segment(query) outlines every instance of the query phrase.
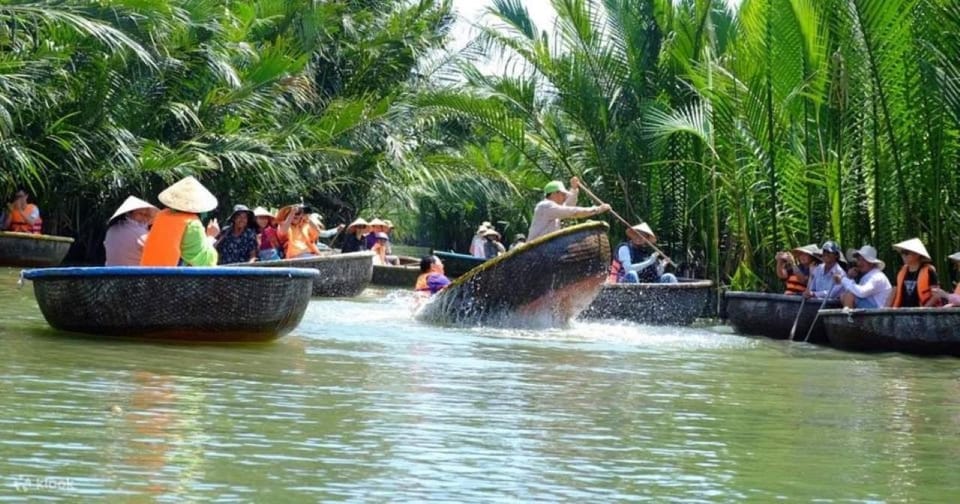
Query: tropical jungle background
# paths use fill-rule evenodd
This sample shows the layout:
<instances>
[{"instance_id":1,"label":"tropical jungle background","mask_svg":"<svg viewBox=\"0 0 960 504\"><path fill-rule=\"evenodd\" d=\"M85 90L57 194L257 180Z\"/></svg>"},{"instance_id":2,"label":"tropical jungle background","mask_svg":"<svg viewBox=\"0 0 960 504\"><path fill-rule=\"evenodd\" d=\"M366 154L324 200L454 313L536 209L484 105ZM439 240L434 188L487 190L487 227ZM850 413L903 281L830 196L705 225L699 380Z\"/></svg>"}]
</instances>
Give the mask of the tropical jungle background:
<instances>
[{"instance_id":1,"label":"tropical jungle background","mask_svg":"<svg viewBox=\"0 0 960 504\"><path fill-rule=\"evenodd\" d=\"M399 241L464 251L479 221L492 220L507 237L525 230L544 182L576 175L630 221L649 221L667 254L709 277L739 288L778 288L773 277L775 251L834 238L846 249L871 242L895 266L891 243L919 235L943 272L947 256L960 247L960 3L952 0L743 0L732 5L720 0L526 0L552 4L556 22L538 27L521 0L494 0L465 48L450 41L456 14L449 0L179 0L5 1L0 7L0 196L10 197L18 186L27 187L45 215L45 232L77 237L73 260L97 260L106 219L129 193L154 201L161 188L187 174L195 174L220 197L222 218L234 203L275 207L302 200L321 208L328 225L376 215L397 222ZM618 242L624 228L614 221L611 242Z\"/></svg>"}]
</instances>

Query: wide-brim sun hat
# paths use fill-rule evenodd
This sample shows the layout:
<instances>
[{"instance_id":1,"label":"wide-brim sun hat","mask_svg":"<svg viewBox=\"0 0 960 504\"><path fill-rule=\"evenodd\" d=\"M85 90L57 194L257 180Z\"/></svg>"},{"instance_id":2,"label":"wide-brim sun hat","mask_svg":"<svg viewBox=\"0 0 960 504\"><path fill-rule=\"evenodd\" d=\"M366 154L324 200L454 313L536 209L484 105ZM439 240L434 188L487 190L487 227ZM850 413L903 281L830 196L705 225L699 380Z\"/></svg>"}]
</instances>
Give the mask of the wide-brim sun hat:
<instances>
[{"instance_id":1,"label":"wide-brim sun hat","mask_svg":"<svg viewBox=\"0 0 960 504\"><path fill-rule=\"evenodd\" d=\"M389 240L389 236L386 233L382 232L379 232L375 233L375 238L378 240Z\"/></svg>"},{"instance_id":2,"label":"wide-brim sun hat","mask_svg":"<svg viewBox=\"0 0 960 504\"><path fill-rule=\"evenodd\" d=\"M126 199L108 220L108 224L113 222L116 219L121 216L134 211L142 209L150 209L155 215L159 210L157 207L141 199L134 196L128 196Z\"/></svg>"},{"instance_id":3,"label":"wide-brim sun hat","mask_svg":"<svg viewBox=\"0 0 960 504\"><path fill-rule=\"evenodd\" d=\"M218 199L193 176L187 176L167 188L158 195L158 200L166 206L177 211L192 213L202 213L214 210L218 204Z\"/></svg>"},{"instance_id":4,"label":"wide-brim sun hat","mask_svg":"<svg viewBox=\"0 0 960 504\"><path fill-rule=\"evenodd\" d=\"M652 229L646 222L640 224L632 226L631 229L637 232L641 233L645 235L647 240L652 243L656 243L657 238Z\"/></svg>"},{"instance_id":5,"label":"wide-brim sun hat","mask_svg":"<svg viewBox=\"0 0 960 504\"><path fill-rule=\"evenodd\" d=\"M857 259L858 257L862 258L868 263L879 266L879 270L883 270L885 267L885 262L877 258L878 253L876 248L870 245L865 245L858 249L852 249L847 252L847 257L853 260Z\"/></svg>"},{"instance_id":6,"label":"wide-brim sun hat","mask_svg":"<svg viewBox=\"0 0 960 504\"><path fill-rule=\"evenodd\" d=\"M550 182L545 185L543 190L544 196L548 196L553 193L557 192L561 192L565 194L569 194L562 181L555 180Z\"/></svg>"},{"instance_id":7,"label":"wide-brim sun hat","mask_svg":"<svg viewBox=\"0 0 960 504\"><path fill-rule=\"evenodd\" d=\"M347 226L346 231L349 231L357 227L366 227L369 225L367 221L361 218L357 218L356 220L352 222Z\"/></svg>"},{"instance_id":8,"label":"wide-brim sun hat","mask_svg":"<svg viewBox=\"0 0 960 504\"><path fill-rule=\"evenodd\" d=\"M809 244L803 246L792 249L791 252L795 254L805 254L810 256L816 260L820 261L820 256L822 252L817 244Z\"/></svg>"},{"instance_id":9,"label":"wide-brim sun hat","mask_svg":"<svg viewBox=\"0 0 960 504\"><path fill-rule=\"evenodd\" d=\"M275 219L275 215L268 210L263 207L256 207L253 211L255 217L266 217L270 219Z\"/></svg>"},{"instance_id":10,"label":"wide-brim sun hat","mask_svg":"<svg viewBox=\"0 0 960 504\"><path fill-rule=\"evenodd\" d=\"M475 234L483 237L483 233L489 228L486 224L481 224L477 229Z\"/></svg>"},{"instance_id":11,"label":"wide-brim sun hat","mask_svg":"<svg viewBox=\"0 0 960 504\"><path fill-rule=\"evenodd\" d=\"M493 236L501 237L500 233L498 232L494 229L490 228L485 231L482 236L484 237Z\"/></svg>"},{"instance_id":12,"label":"wide-brim sun hat","mask_svg":"<svg viewBox=\"0 0 960 504\"><path fill-rule=\"evenodd\" d=\"M917 238L913 238L893 245L893 248L899 252L907 251L912 252L917 254L927 261L932 261L931 257L923 243Z\"/></svg>"},{"instance_id":13,"label":"wide-brim sun hat","mask_svg":"<svg viewBox=\"0 0 960 504\"><path fill-rule=\"evenodd\" d=\"M949 256L948 255L948 259L949 259L956 262L960 262L960 251Z\"/></svg>"}]
</instances>

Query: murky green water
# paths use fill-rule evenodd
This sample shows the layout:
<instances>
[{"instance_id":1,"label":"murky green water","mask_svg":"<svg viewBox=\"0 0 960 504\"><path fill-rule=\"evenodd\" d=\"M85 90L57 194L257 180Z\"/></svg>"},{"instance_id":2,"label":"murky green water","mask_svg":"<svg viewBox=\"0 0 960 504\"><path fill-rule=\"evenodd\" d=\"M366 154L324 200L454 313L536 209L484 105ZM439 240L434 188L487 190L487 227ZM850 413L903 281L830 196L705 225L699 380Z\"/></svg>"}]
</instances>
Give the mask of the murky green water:
<instances>
[{"instance_id":1,"label":"murky green water","mask_svg":"<svg viewBox=\"0 0 960 504\"><path fill-rule=\"evenodd\" d=\"M132 502L200 500L294 502L344 500L367 502L453 501L460 502L604 501L767 502L786 497L799 501L955 502L960 496L960 360L846 354L807 345L743 338L718 330L667 329L625 325L579 324L568 330L533 332L436 329L410 321L409 298L401 292L368 291L360 299L313 301L302 325L291 335L266 346L188 347L63 338L46 328L28 287L16 290L16 270L0 268L0 501L113 499Z\"/></svg>"}]
</instances>

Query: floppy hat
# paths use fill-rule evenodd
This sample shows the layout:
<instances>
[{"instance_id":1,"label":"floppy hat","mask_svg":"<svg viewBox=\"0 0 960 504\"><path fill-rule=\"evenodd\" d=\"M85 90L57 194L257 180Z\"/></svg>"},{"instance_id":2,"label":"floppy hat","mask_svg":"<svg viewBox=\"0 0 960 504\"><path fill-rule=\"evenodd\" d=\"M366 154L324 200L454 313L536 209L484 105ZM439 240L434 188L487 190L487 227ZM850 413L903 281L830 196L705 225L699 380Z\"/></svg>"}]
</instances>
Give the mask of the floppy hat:
<instances>
[{"instance_id":1,"label":"floppy hat","mask_svg":"<svg viewBox=\"0 0 960 504\"><path fill-rule=\"evenodd\" d=\"M912 252L917 254L927 261L931 261L932 260L927 250L922 242L917 238L913 238L893 245L894 249L901 252L906 251Z\"/></svg>"},{"instance_id":2,"label":"floppy hat","mask_svg":"<svg viewBox=\"0 0 960 504\"><path fill-rule=\"evenodd\" d=\"M818 259L822 252L819 247L815 244L809 244L803 246L792 249L791 252L796 253L800 253L809 255L814 258Z\"/></svg>"},{"instance_id":3,"label":"floppy hat","mask_svg":"<svg viewBox=\"0 0 960 504\"><path fill-rule=\"evenodd\" d=\"M499 237L501 236L499 232L492 228L487 228L484 232L482 236L486 237L491 236L495 236Z\"/></svg>"},{"instance_id":4,"label":"floppy hat","mask_svg":"<svg viewBox=\"0 0 960 504\"><path fill-rule=\"evenodd\" d=\"M275 215L263 207L256 207L253 211L255 217L267 217L270 219L275 219Z\"/></svg>"},{"instance_id":5,"label":"floppy hat","mask_svg":"<svg viewBox=\"0 0 960 504\"><path fill-rule=\"evenodd\" d=\"M357 218L356 220L351 223L347 226L346 231L350 231L352 228L359 227L365 227L369 225L365 220L361 218Z\"/></svg>"},{"instance_id":6,"label":"floppy hat","mask_svg":"<svg viewBox=\"0 0 960 504\"><path fill-rule=\"evenodd\" d=\"M259 232L259 225L257 224L254 212L250 210L246 205L238 204L233 207L233 211L228 219L228 222L233 223L234 219L238 213L246 213L248 218L247 227Z\"/></svg>"},{"instance_id":7,"label":"floppy hat","mask_svg":"<svg viewBox=\"0 0 960 504\"><path fill-rule=\"evenodd\" d=\"M870 245L865 245L859 249L852 249L847 252L847 256L853 259L860 257L869 263L880 266L879 267L882 271L885 267L885 262L877 258L877 249Z\"/></svg>"},{"instance_id":8,"label":"floppy hat","mask_svg":"<svg viewBox=\"0 0 960 504\"><path fill-rule=\"evenodd\" d=\"M108 220L108 224L112 223L115 219L130 212L141 209L150 209L154 214L159 211L155 206L145 201L134 196L128 196L126 199Z\"/></svg>"},{"instance_id":9,"label":"floppy hat","mask_svg":"<svg viewBox=\"0 0 960 504\"><path fill-rule=\"evenodd\" d=\"M158 195L158 200L166 206L175 210L190 213L204 213L215 209L218 204L217 198L193 176L187 176L167 188Z\"/></svg>"},{"instance_id":10,"label":"floppy hat","mask_svg":"<svg viewBox=\"0 0 960 504\"><path fill-rule=\"evenodd\" d=\"M482 236L489 227L486 223L484 223L479 226L476 231L476 234Z\"/></svg>"},{"instance_id":11,"label":"floppy hat","mask_svg":"<svg viewBox=\"0 0 960 504\"><path fill-rule=\"evenodd\" d=\"M652 243L656 243L657 238L652 229L646 222L640 224L632 226L630 229L634 230L647 236L648 241Z\"/></svg>"},{"instance_id":12,"label":"floppy hat","mask_svg":"<svg viewBox=\"0 0 960 504\"><path fill-rule=\"evenodd\" d=\"M949 256L947 258L953 261L960 262L960 251Z\"/></svg>"},{"instance_id":13,"label":"floppy hat","mask_svg":"<svg viewBox=\"0 0 960 504\"><path fill-rule=\"evenodd\" d=\"M544 196L548 196L555 192L561 192L565 194L569 194L564 185L562 181L555 180L550 182L545 185L543 190Z\"/></svg>"}]
</instances>

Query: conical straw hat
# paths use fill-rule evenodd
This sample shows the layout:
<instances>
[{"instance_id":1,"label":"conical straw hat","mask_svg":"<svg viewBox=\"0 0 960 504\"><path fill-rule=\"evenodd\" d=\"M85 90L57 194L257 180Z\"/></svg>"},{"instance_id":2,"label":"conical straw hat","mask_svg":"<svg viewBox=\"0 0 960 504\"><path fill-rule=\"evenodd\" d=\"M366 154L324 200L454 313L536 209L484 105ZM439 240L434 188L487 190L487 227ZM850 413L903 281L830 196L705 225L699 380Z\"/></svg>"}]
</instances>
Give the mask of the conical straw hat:
<instances>
[{"instance_id":1,"label":"conical straw hat","mask_svg":"<svg viewBox=\"0 0 960 504\"><path fill-rule=\"evenodd\" d=\"M134 196L128 196L122 204L108 220L108 224L124 214L141 209L150 209L155 212L158 211L157 207L141 199Z\"/></svg>"},{"instance_id":2,"label":"conical straw hat","mask_svg":"<svg viewBox=\"0 0 960 504\"><path fill-rule=\"evenodd\" d=\"M368 225L372 227L375 226L381 226L385 227L388 225L384 221L378 218L375 218L370 221L369 221Z\"/></svg>"},{"instance_id":3,"label":"conical straw hat","mask_svg":"<svg viewBox=\"0 0 960 504\"><path fill-rule=\"evenodd\" d=\"M651 243L656 243L657 239L656 235L653 232L651 227L645 222L634 226L633 225L631 229L646 235Z\"/></svg>"},{"instance_id":4,"label":"conical straw hat","mask_svg":"<svg viewBox=\"0 0 960 504\"><path fill-rule=\"evenodd\" d=\"M927 250L922 242L917 238L913 238L893 245L893 248L898 251L906 251L913 252L919 255L923 258L928 261L932 260Z\"/></svg>"},{"instance_id":5,"label":"conical straw hat","mask_svg":"<svg viewBox=\"0 0 960 504\"><path fill-rule=\"evenodd\" d=\"M161 192L158 196L159 201L168 207L179 211L191 213L199 213L208 212L215 209L218 203L217 198L204 187L197 179L192 176L187 176Z\"/></svg>"},{"instance_id":6,"label":"conical straw hat","mask_svg":"<svg viewBox=\"0 0 960 504\"><path fill-rule=\"evenodd\" d=\"M803 246L792 249L792 252L799 253L807 254L814 258L819 260L819 256L821 255L821 250L817 244L809 244Z\"/></svg>"},{"instance_id":7,"label":"conical straw hat","mask_svg":"<svg viewBox=\"0 0 960 504\"><path fill-rule=\"evenodd\" d=\"M947 258L953 261L960 262L960 251L949 256Z\"/></svg>"},{"instance_id":8,"label":"conical straw hat","mask_svg":"<svg viewBox=\"0 0 960 504\"><path fill-rule=\"evenodd\" d=\"M364 227L370 225L365 220L361 218L357 218L356 220L351 223L347 226L347 231L351 231L350 230L356 227Z\"/></svg>"}]
</instances>

